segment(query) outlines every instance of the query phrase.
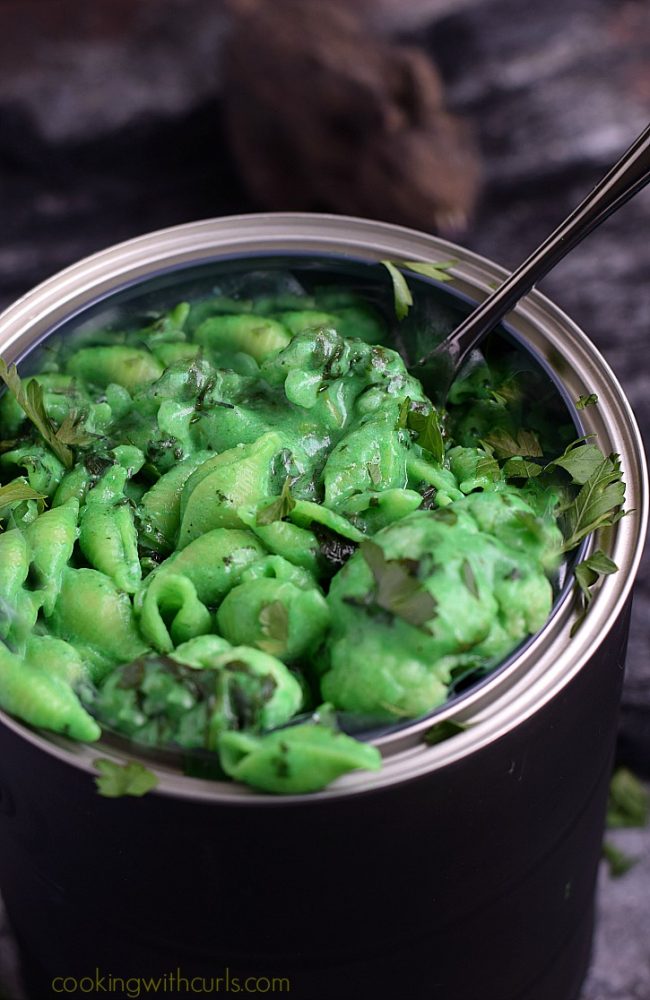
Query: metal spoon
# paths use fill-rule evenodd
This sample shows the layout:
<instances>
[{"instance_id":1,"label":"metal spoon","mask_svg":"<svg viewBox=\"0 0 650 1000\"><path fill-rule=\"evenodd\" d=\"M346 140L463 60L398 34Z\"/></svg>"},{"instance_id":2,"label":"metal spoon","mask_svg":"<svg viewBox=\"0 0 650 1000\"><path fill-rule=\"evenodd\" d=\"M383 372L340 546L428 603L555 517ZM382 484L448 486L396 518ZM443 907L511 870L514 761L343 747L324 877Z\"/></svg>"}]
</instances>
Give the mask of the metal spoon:
<instances>
[{"instance_id":1,"label":"metal spoon","mask_svg":"<svg viewBox=\"0 0 650 1000\"><path fill-rule=\"evenodd\" d=\"M593 190L551 235L490 295L455 329L439 344L413 366L412 371L425 385L434 402L444 405L450 384L467 355L528 292L575 246L650 181L650 124L635 141Z\"/></svg>"}]
</instances>

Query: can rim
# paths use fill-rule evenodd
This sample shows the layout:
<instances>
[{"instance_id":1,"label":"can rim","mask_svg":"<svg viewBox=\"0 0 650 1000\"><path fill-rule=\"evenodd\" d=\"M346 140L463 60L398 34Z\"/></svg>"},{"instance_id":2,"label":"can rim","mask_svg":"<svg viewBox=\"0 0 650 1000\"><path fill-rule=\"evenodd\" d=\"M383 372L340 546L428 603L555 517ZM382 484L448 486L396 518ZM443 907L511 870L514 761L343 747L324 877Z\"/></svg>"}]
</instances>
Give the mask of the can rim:
<instances>
[{"instance_id":1,"label":"can rim","mask_svg":"<svg viewBox=\"0 0 650 1000\"><path fill-rule=\"evenodd\" d=\"M554 698L587 663L625 607L639 566L648 522L648 475L640 433L633 412L614 373L584 332L546 296L534 289L507 317L508 325L542 352L556 376L574 396L596 391L600 405L583 412L587 433L597 433L601 446L621 454L631 514L601 536L603 546L619 566L619 572L604 579L579 632L569 640L573 601L568 593L549 621L506 672L436 715L436 723L448 718L472 724L452 739L428 748L421 739L432 724L430 718L414 723L404 731L374 740L385 756L384 767L379 773L354 772L319 793L273 797L234 785L187 777L162 765L148 763L161 781L154 794L238 805L268 803L288 805L329 801L332 797L368 792L448 765L492 743ZM170 227L111 246L66 268L25 294L0 315L0 343L7 360L14 360L41 333L116 290L116 281L137 283L165 265L171 270L237 253L310 251L324 255L419 260L453 256L456 262L449 287L477 301L486 296L509 272L490 260L449 241L400 226L360 218L310 213L266 213L227 216ZM1 722L38 748L93 775L98 748L34 730L0 711ZM123 762L125 756L101 745L101 755Z\"/></svg>"}]
</instances>

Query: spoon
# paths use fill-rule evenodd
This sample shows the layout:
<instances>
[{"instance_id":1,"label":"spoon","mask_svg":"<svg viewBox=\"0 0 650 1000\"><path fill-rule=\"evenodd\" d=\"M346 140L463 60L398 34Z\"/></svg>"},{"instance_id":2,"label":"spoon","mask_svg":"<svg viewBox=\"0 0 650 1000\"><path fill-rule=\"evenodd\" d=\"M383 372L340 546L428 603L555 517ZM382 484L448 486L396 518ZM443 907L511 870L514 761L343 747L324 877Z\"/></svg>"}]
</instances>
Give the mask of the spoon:
<instances>
[{"instance_id":1,"label":"spoon","mask_svg":"<svg viewBox=\"0 0 650 1000\"><path fill-rule=\"evenodd\" d=\"M430 352L416 362L410 371L424 383L434 402L444 405L449 387L465 358L533 286L590 233L650 181L650 126L649 124L606 175L579 205L527 259L456 328Z\"/></svg>"}]
</instances>

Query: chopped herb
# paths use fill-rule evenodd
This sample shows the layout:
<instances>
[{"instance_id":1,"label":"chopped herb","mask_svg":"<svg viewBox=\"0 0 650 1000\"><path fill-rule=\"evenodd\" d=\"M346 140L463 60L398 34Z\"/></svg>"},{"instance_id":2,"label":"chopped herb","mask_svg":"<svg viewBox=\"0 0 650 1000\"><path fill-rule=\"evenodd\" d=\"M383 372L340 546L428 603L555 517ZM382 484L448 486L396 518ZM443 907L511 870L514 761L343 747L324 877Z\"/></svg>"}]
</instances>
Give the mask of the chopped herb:
<instances>
[{"instance_id":1,"label":"chopped herb","mask_svg":"<svg viewBox=\"0 0 650 1000\"><path fill-rule=\"evenodd\" d=\"M543 470L542 466L520 457L514 457L507 460L502 469L504 475L508 478L519 479L528 479L535 478L541 474Z\"/></svg>"},{"instance_id":2,"label":"chopped herb","mask_svg":"<svg viewBox=\"0 0 650 1000\"><path fill-rule=\"evenodd\" d=\"M597 446L586 442L583 437L569 444L562 456L552 461L546 468L557 466L561 467L571 475L574 483L582 485L589 479L602 463L604 459L604 455Z\"/></svg>"},{"instance_id":3,"label":"chopped herb","mask_svg":"<svg viewBox=\"0 0 650 1000\"><path fill-rule=\"evenodd\" d=\"M514 438L507 430L499 429L490 432L484 440L491 446L498 459L517 457L541 457L543 453L538 438L533 432L525 430L519 430Z\"/></svg>"},{"instance_id":4,"label":"chopped herb","mask_svg":"<svg viewBox=\"0 0 650 1000\"><path fill-rule=\"evenodd\" d=\"M580 395L576 401L576 408L580 410L584 409L589 406L596 405L598 402L598 396L594 393L586 395Z\"/></svg>"},{"instance_id":5,"label":"chopped herb","mask_svg":"<svg viewBox=\"0 0 650 1000\"><path fill-rule=\"evenodd\" d=\"M67 414L56 432L56 440L60 442L64 445L77 446L82 447L90 444L95 440L96 436L87 432L83 422L83 415L72 412Z\"/></svg>"},{"instance_id":6,"label":"chopped herb","mask_svg":"<svg viewBox=\"0 0 650 1000\"><path fill-rule=\"evenodd\" d=\"M258 511L256 520L257 526L264 526L272 524L276 521L285 519L295 507L296 503L291 494L290 483L290 479L288 476L284 483L280 496L267 506Z\"/></svg>"},{"instance_id":7,"label":"chopped herb","mask_svg":"<svg viewBox=\"0 0 650 1000\"><path fill-rule=\"evenodd\" d=\"M15 365L7 366L4 360L0 359L0 377L14 397L26 416L36 428L48 446L68 469L74 465L74 456L70 446L87 444L91 439L74 416L68 415L57 431L46 411L44 403L42 386L33 377L25 386L19 376Z\"/></svg>"},{"instance_id":8,"label":"chopped herb","mask_svg":"<svg viewBox=\"0 0 650 1000\"><path fill-rule=\"evenodd\" d=\"M607 829L624 828L641 828L647 826L650 809L650 795L644 786L631 771L621 766L615 771L610 782L607 816Z\"/></svg>"},{"instance_id":9,"label":"chopped herb","mask_svg":"<svg viewBox=\"0 0 650 1000\"><path fill-rule=\"evenodd\" d=\"M374 598L376 605L414 626L422 628L435 616L437 604L434 598L423 586L416 576L418 563L407 559L387 560L381 547L371 540L364 540L360 545L361 552L373 575L376 587Z\"/></svg>"},{"instance_id":10,"label":"chopped herb","mask_svg":"<svg viewBox=\"0 0 650 1000\"><path fill-rule=\"evenodd\" d=\"M453 510L448 507L443 507L435 511L433 516L438 520L449 525L455 525L458 520L458 514Z\"/></svg>"},{"instance_id":11,"label":"chopped herb","mask_svg":"<svg viewBox=\"0 0 650 1000\"><path fill-rule=\"evenodd\" d=\"M574 572L575 576L575 585L579 614L571 630L571 635L575 634L582 623L593 598L593 588L602 575L609 575L618 571L618 567L602 550L598 549L588 558L577 565Z\"/></svg>"},{"instance_id":12,"label":"chopped herb","mask_svg":"<svg viewBox=\"0 0 650 1000\"><path fill-rule=\"evenodd\" d=\"M452 276L448 272L458 261L452 260L434 263L415 261L407 261L394 263L386 259L379 262L389 271L393 284L395 312L399 320L404 319L413 303L412 294L404 277L399 268L403 268L441 282L452 281Z\"/></svg>"},{"instance_id":13,"label":"chopped herb","mask_svg":"<svg viewBox=\"0 0 650 1000\"><path fill-rule=\"evenodd\" d=\"M394 264L387 260L383 260L379 263L386 267L392 279L394 296L394 304L396 316L400 320L404 319L413 303L413 298L407 283L403 275Z\"/></svg>"},{"instance_id":14,"label":"chopped herb","mask_svg":"<svg viewBox=\"0 0 650 1000\"><path fill-rule=\"evenodd\" d=\"M158 785L158 777L139 762L131 761L123 765L101 757L93 762L100 774L95 780L99 794L105 797L114 798L128 795L140 797L150 791Z\"/></svg>"},{"instance_id":15,"label":"chopped herb","mask_svg":"<svg viewBox=\"0 0 650 1000\"><path fill-rule=\"evenodd\" d=\"M562 552L570 551L585 537L600 528L613 525L624 515L620 510L625 498L625 485L622 479L619 455L612 454L608 458L604 458L582 486L577 496L563 511L565 540Z\"/></svg>"},{"instance_id":16,"label":"chopped herb","mask_svg":"<svg viewBox=\"0 0 650 1000\"><path fill-rule=\"evenodd\" d=\"M497 462L491 455L486 455L479 459L476 466L475 475L476 479L485 478L493 482L497 482L501 477L501 471Z\"/></svg>"},{"instance_id":17,"label":"chopped herb","mask_svg":"<svg viewBox=\"0 0 650 1000\"><path fill-rule=\"evenodd\" d=\"M14 503L30 499L41 500L45 499L44 496L33 489L22 479L17 479L3 486L0 486L0 509Z\"/></svg>"},{"instance_id":18,"label":"chopped herb","mask_svg":"<svg viewBox=\"0 0 650 1000\"><path fill-rule=\"evenodd\" d=\"M271 654L278 655L286 651L289 628L288 614L286 606L280 601L274 601L263 606L259 614L259 621L262 633L266 638L257 642L258 647Z\"/></svg>"},{"instance_id":19,"label":"chopped herb","mask_svg":"<svg viewBox=\"0 0 650 1000\"><path fill-rule=\"evenodd\" d=\"M407 396L402 402L400 408L398 419L396 427L397 430L406 428L408 424L408 420L411 401L410 397Z\"/></svg>"},{"instance_id":20,"label":"chopped herb","mask_svg":"<svg viewBox=\"0 0 650 1000\"><path fill-rule=\"evenodd\" d=\"M401 266L409 270L442 282L452 281L452 276L447 272L458 263L455 259L441 262L431 263L416 261L405 261L400 263Z\"/></svg>"},{"instance_id":21,"label":"chopped herb","mask_svg":"<svg viewBox=\"0 0 650 1000\"><path fill-rule=\"evenodd\" d=\"M609 841L605 841L602 846L602 855L608 864L611 878L618 878L624 876L639 860L626 854Z\"/></svg>"},{"instance_id":22,"label":"chopped herb","mask_svg":"<svg viewBox=\"0 0 650 1000\"><path fill-rule=\"evenodd\" d=\"M412 410L408 412L407 427L417 432L417 444L432 455L437 464L441 464L444 458L444 444L437 411L433 408L429 413L425 414Z\"/></svg>"},{"instance_id":23,"label":"chopped herb","mask_svg":"<svg viewBox=\"0 0 650 1000\"><path fill-rule=\"evenodd\" d=\"M475 575L470 562L466 559L464 559L461 568L461 572L464 584L473 596L478 599L479 595L478 587Z\"/></svg>"},{"instance_id":24,"label":"chopped herb","mask_svg":"<svg viewBox=\"0 0 650 1000\"><path fill-rule=\"evenodd\" d=\"M435 745L451 738L467 730L468 726L450 719L447 719L435 724L425 732L423 739L427 745Z\"/></svg>"},{"instance_id":25,"label":"chopped herb","mask_svg":"<svg viewBox=\"0 0 650 1000\"><path fill-rule=\"evenodd\" d=\"M381 485L382 479L381 472L381 468L379 463L368 463L367 466L368 473L373 485L377 486Z\"/></svg>"}]
</instances>

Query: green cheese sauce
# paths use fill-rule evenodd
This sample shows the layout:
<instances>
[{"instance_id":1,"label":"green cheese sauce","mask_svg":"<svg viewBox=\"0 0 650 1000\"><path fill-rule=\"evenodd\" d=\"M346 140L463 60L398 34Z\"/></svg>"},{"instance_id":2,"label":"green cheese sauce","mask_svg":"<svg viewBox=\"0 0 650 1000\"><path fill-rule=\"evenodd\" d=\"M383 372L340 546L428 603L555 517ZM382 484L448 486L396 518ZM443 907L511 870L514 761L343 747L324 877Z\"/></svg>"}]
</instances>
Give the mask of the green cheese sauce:
<instances>
[{"instance_id":1,"label":"green cheese sauce","mask_svg":"<svg viewBox=\"0 0 650 1000\"><path fill-rule=\"evenodd\" d=\"M204 750L215 756L218 774L273 793L314 791L349 770L380 768L379 751L336 729L337 711L371 726L424 716L443 703L463 678L483 676L545 623L553 604L552 578L561 560L557 483L545 468L558 451L558 433L525 385L505 364L474 363L452 387L446 412L437 412L397 352L385 346L385 320L366 301L330 290L321 300L287 295L247 301L221 298L181 304L148 326L61 343L32 383L39 385L50 430L66 443L72 460L47 442L9 391L0 398L0 486L19 482L42 496L0 504L0 706L27 723L92 742L103 727L143 746ZM537 470L523 477L511 463L517 454Z\"/></svg>"}]
</instances>

